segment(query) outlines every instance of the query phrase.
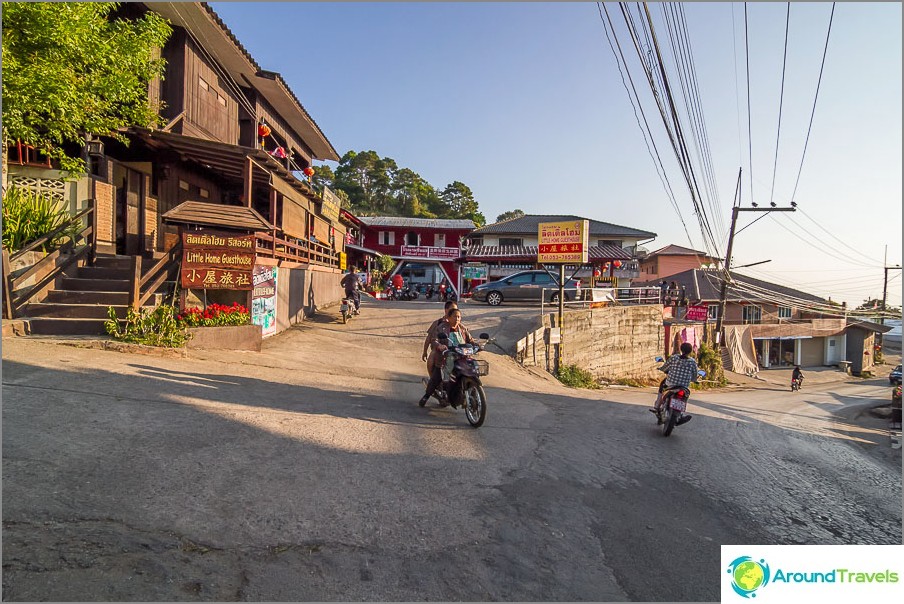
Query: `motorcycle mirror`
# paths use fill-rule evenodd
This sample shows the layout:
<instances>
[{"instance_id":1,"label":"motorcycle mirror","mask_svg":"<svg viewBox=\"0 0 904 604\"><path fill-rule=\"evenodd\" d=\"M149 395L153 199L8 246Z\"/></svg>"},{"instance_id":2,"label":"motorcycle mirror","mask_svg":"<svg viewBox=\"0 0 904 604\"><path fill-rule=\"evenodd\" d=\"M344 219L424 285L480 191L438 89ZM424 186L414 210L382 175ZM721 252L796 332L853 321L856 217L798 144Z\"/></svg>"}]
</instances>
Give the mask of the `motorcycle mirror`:
<instances>
[{"instance_id":1,"label":"motorcycle mirror","mask_svg":"<svg viewBox=\"0 0 904 604\"><path fill-rule=\"evenodd\" d=\"M479 339L488 340L489 340L490 337L489 334L485 333L481 333L480 335L479 333Z\"/></svg>"},{"instance_id":2,"label":"motorcycle mirror","mask_svg":"<svg viewBox=\"0 0 904 604\"><path fill-rule=\"evenodd\" d=\"M700 370L697 372L700 377L704 377L706 376L706 372L704 370Z\"/></svg>"},{"instance_id":3,"label":"motorcycle mirror","mask_svg":"<svg viewBox=\"0 0 904 604\"><path fill-rule=\"evenodd\" d=\"M661 356L657 356L656 358L655 356L655 361L658 362L662 362L664 360Z\"/></svg>"}]
</instances>

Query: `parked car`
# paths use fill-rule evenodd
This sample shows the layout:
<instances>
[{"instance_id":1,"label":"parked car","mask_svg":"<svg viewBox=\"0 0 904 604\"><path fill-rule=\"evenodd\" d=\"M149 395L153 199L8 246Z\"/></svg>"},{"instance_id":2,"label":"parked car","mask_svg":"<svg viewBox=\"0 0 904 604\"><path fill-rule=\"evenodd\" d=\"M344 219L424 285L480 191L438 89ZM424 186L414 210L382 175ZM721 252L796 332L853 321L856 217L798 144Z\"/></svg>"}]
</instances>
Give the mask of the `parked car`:
<instances>
[{"instance_id":1,"label":"parked car","mask_svg":"<svg viewBox=\"0 0 904 604\"><path fill-rule=\"evenodd\" d=\"M484 283L472 289L472 299L476 301L484 301L493 306L499 305L504 301L516 302L521 301L531 301L540 302L541 294L546 287L545 298L546 302L558 302L558 290L555 281L551 275L543 270L530 270L520 272L496 281ZM580 280L571 279L566 282L564 300L568 301L576 299L580 294Z\"/></svg>"},{"instance_id":2,"label":"parked car","mask_svg":"<svg viewBox=\"0 0 904 604\"><path fill-rule=\"evenodd\" d=\"M889 380L891 385L902 385L902 365L900 364L893 369L889 375Z\"/></svg>"}]
</instances>

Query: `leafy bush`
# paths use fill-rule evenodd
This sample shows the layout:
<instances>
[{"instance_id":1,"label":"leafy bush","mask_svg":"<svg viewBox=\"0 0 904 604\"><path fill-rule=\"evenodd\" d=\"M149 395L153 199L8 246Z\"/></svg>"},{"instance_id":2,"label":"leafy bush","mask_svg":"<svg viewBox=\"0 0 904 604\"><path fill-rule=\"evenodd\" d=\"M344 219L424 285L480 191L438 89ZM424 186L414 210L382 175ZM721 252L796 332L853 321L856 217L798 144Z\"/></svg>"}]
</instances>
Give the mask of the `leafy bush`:
<instances>
[{"instance_id":1,"label":"leafy bush","mask_svg":"<svg viewBox=\"0 0 904 604\"><path fill-rule=\"evenodd\" d=\"M556 376L558 380L567 386L576 388L598 389L599 385L590 372L583 369L575 365L564 365L558 369Z\"/></svg>"},{"instance_id":2,"label":"leafy bush","mask_svg":"<svg viewBox=\"0 0 904 604\"><path fill-rule=\"evenodd\" d=\"M127 317L121 326L113 307L109 307L108 314L108 319L104 324L106 332L115 339L124 342L166 347L182 347L190 337L184 326L177 321L174 307L169 305L161 305L150 311L142 308L137 312L130 308L127 312Z\"/></svg>"},{"instance_id":3,"label":"leafy bush","mask_svg":"<svg viewBox=\"0 0 904 604\"><path fill-rule=\"evenodd\" d=\"M34 241L60 228L71 219L71 215L60 202L56 202L51 198L20 187L10 186L3 196L2 211L2 244L13 253ZM43 246L43 251L50 251L58 247L69 236L80 230L77 224Z\"/></svg>"},{"instance_id":4,"label":"leafy bush","mask_svg":"<svg viewBox=\"0 0 904 604\"><path fill-rule=\"evenodd\" d=\"M248 309L236 302L229 306L218 304L210 304L205 309L193 308L175 316L177 323L184 327L238 326L250 324L251 318Z\"/></svg>"},{"instance_id":5,"label":"leafy bush","mask_svg":"<svg viewBox=\"0 0 904 604\"><path fill-rule=\"evenodd\" d=\"M707 380L693 385L694 388L704 389L713 387L726 385L728 382L724 374L721 357L718 351L712 348L702 341L696 355L697 363L699 368L704 370L708 374L700 380Z\"/></svg>"}]
</instances>

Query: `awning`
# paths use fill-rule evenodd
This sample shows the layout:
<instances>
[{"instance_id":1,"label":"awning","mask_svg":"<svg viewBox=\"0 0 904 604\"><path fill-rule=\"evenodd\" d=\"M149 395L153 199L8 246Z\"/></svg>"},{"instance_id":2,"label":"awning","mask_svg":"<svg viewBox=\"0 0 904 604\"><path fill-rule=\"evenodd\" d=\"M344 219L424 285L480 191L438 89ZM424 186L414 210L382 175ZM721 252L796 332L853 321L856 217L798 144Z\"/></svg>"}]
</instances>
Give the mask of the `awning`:
<instances>
[{"instance_id":1,"label":"awning","mask_svg":"<svg viewBox=\"0 0 904 604\"><path fill-rule=\"evenodd\" d=\"M538 245L530 246L473 246L467 249L465 258L469 261L473 259L478 260L521 260L532 259L535 263L538 255ZM590 261L597 262L620 260L631 260L631 255L620 247L614 245L588 246L588 256Z\"/></svg>"},{"instance_id":2,"label":"awning","mask_svg":"<svg viewBox=\"0 0 904 604\"><path fill-rule=\"evenodd\" d=\"M344 246L348 249L353 249L364 253L367 255L371 255L377 257L382 257L384 254L371 249L356 245L352 244L347 244Z\"/></svg>"},{"instance_id":3,"label":"awning","mask_svg":"<svg viewBox=\"0 0 904 604\"><path fill-rule=\"evenodd\" d=\"M237 206L195 201L185 201L162 215L163 222L170 224L188 224L254 232L273 230L273 226L264 219L259 213L252 209L244 206Z\"/></svg>"}]
</instances>

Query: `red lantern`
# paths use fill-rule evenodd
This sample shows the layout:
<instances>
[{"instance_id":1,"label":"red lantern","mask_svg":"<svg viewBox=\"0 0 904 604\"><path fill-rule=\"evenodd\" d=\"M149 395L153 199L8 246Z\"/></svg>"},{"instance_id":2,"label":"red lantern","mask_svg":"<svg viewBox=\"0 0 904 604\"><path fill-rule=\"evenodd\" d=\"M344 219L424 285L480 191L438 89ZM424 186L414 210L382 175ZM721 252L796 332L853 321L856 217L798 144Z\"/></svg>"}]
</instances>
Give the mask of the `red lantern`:
<instances>
[{"instance_id":1,"label":"red lantern","mask_svg":"<svg viewBox=\"0 0 904 604\"><path fill-rule=\"evenodd\" d=\"M261 124L258 129L258 133L260 137L265 137L270 136L271 132L271 131L270 127L265 124Z\"/></svg>"},{"instance_id":2,"label":"red lantern","mask_svg":"<svg viewBox=\"0 0 904 604\"><path fill-rule=\"evenodd\" d=\"M313 176L315 172L313 168L313 167L308 166L310 167L306 167L303 171L303 174L310 178L311 177Z\"/></svg>"},{"instance_id":3,"label":"red lantern","mask_svg":"<svg viewBox=\"0 0 904 604\"><path fill-rule=\"evenodd\" d=\"M616 268L620 268L622 264L621 261L617 260L613 262L613 266Z\"/></svg>"},{"instance_id":4,"label":"red lantern","mask_svg":"<svg viewBox=\"0 0 904 604\"><path fill-rule=\"evenodd\" d=\"M593 276L595 277L599 277L601 276L601 272L599 268L598 267L594 269Z\"/></svg>"}]
</instances>

